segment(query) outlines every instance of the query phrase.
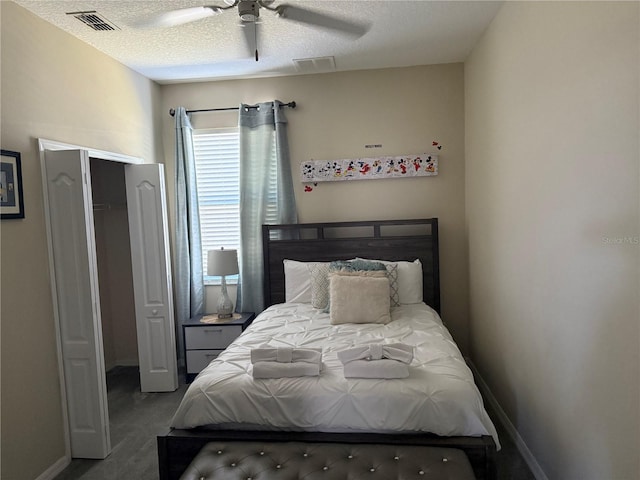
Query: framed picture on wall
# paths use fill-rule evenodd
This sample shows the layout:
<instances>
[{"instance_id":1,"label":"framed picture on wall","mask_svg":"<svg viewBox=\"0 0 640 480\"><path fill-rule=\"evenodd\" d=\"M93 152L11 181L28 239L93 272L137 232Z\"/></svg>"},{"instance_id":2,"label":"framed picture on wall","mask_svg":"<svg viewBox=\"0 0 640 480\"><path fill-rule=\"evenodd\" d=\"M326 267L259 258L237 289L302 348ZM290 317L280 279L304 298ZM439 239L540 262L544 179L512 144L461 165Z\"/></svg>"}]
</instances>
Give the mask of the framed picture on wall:
<instances>
[{"instance_id":1,"label":"framed picture on wall","mask_svg":"<svg viewBox=\"0 0 640 480\"><path fill-rule=\"evenodd\" d=\"M24 218L24 207L22 181L21 162L20 153L2 149L0 161L0 219L11 219Z\"/></svg>"}]
</instances>

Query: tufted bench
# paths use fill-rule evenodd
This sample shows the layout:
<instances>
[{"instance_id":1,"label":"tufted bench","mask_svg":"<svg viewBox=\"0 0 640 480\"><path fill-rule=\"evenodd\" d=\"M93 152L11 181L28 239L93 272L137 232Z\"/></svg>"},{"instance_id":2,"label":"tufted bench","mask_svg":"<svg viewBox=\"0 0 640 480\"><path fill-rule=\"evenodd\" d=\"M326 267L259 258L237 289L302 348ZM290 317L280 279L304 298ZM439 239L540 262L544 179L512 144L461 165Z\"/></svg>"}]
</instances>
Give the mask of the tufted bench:
<instances>
[{"instance_id":1,"label":"tufted bench","mask_svg":"<svg viewBox=\"0 0 640 480\"><path fill-rule=\"evenodd\" d=\"M464 452L458 449L418 446L359 444L286 442L274 443L239 441L235 442L210 442L203 447L182 475L181 480L297 480L301 479L310 480L320 479L335 480L408 480L413 479L428 480L474 480L473 470Z\"/></svg>"}]
</instances>

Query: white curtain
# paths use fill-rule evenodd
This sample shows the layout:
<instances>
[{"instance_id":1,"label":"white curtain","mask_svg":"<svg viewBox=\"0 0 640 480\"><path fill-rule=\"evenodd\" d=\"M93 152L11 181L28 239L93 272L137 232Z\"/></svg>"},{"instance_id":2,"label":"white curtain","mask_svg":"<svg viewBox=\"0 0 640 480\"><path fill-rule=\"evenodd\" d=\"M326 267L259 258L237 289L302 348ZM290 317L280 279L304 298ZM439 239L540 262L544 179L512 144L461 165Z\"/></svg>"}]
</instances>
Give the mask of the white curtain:
<instances>
[{"instance_id":1,"label":"white curtain","mask_svg":"<svg viewBox=\"0 0 640 480\"><path fill-rule=\"evenodd\" d=\"M174 276L174 282L177 320L178 357L182 357L184 341L182 331L182 323L195 315L203 313L204 301L204 294L199 214L192 133L192 129L189 118L184 107L177 107L175 111L176 152L175 157L175 193L176 199L175 212L176 234Z\"/></svg>"},{"instance_id":2,"label":"white curtain","mask_svg":"<svg viewBox=\"0 0 640 480\"><path fill-rule=\"evenodd\" d=\"M267 222L269 211L274 224L297 223L297 214L290 163L287 133L287 121L284 111L285 107L283 103L277 100L252 106L241 104L239 120L240 152L240 252L239 265L240 273L237 294L237 311L260 313L264 309L263 290L264 271L263 266L262 233L262 225ZM275 196L269 196L274 190L269 186L275 181ZM275 148L275 163L271 158Z\"/></svg>"}]
</instances>

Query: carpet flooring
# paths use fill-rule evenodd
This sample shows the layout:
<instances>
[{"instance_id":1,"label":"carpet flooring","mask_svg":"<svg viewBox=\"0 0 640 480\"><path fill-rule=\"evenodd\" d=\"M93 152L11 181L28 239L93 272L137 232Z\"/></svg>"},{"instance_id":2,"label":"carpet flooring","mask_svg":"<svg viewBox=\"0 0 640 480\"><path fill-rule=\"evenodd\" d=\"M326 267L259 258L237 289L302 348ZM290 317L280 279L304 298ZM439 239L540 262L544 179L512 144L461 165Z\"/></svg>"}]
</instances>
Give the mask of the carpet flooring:
<instances>
[{"instance_id":1,"label":"carpet flooring","mask_svg":"<svg viewBox=\"0 0 640 480\"><path fill-rule=\"evenodd\" d=\"M73 459L69 466L57 476L55 480L158 480L156 436L166 432L171 418L186 390L186 386L183 382L177 391L169 393L140 393L138 372L136 367L116 367L107 373L108 398L112 452L105 460ZM498 480L536 480L513 443L498 423L494 420L503 449L497 453L497 464Z\"/></svg>"}]
</instances>

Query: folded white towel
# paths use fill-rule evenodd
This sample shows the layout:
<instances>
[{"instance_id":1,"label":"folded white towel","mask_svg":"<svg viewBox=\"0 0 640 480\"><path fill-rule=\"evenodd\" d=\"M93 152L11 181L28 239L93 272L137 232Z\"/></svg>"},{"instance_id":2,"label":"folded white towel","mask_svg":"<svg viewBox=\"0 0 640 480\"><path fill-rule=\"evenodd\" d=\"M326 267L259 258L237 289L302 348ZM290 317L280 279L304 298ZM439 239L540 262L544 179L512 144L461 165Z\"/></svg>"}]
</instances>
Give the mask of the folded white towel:
<instances>
[{"instance_id":1,"label":"folded white towel","mask_svg":"<svg viewBox=\"0 0 640 480\"><path fill-rule=\"evenodd\" d=\"M322 348L302 348L280 347L260 347L251 349L251 362L253 363L265 361L269 362L292 363L298 362L317 363L321 363L322 352Z\"/></svg>"},{"instance_id":2,"label":"folded white towel","mask_svg":"<svg viewBox=\"0 0 640 480\"><path fill-rule=\"evenodd\" d=\"M253 369L252 374L255 379L260 379L294 377L311 376L318 376L322 367L320 362L311 363L309 362L302 362L286 363L274 361L259 361L253 364Z\"/></svg>"},{"instance_id":3,"label":"folded white towel","mask_svg":"<svg viewBox=\"0 0 640 480\"><path fill-rule=\"evenodd\" d=\"M409 376L409 369L407 364L395 360L382 359L378 360L355 360L344 364L344 374L345 378L375 378L384 379L405 378Z\"/></svg>"},{"instance_id":4,"label":"folded white towel","mask_svg":"<svg viewBox=\"0 0 640 480\"><path fill-rule=\"evenodd\" d=\"M355 347L337 352L337 356L344 365L357 360L377 360L386 359L393 360L407 364L410 364L413 358L413 347L402 343L395 343L393 344L376 344L364 345Z\"/></svg>"}]
</instances>

